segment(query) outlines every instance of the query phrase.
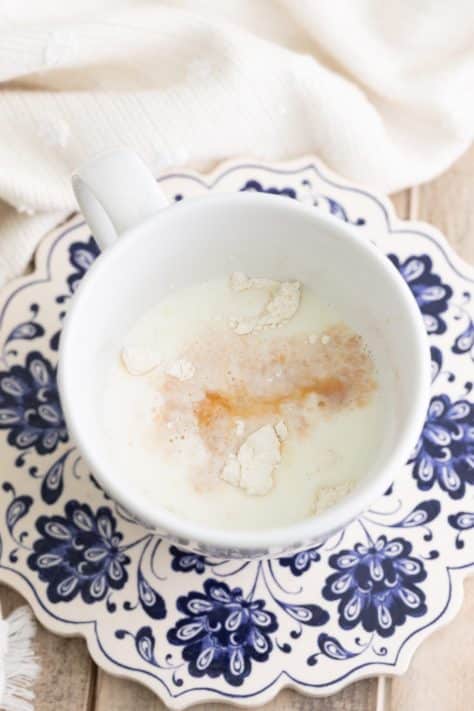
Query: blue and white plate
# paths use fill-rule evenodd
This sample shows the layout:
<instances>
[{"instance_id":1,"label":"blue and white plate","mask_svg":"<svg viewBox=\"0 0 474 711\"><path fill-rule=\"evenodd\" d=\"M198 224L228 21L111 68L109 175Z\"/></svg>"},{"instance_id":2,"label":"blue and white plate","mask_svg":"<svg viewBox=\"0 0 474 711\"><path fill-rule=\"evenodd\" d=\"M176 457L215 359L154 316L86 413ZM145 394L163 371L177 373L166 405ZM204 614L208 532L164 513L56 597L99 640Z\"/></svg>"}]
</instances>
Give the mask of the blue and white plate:
<instances>
[{"instance_id":1,"label":"blue and white plate","mask_svg":"<svg viewBox=\"0 0 474 711\"><path fill-rule=\"evenodd\" d=\"M423 315L431 343L432 398L425 426L411 457L386 495L345 531L294 557L249 563L215 560L183 552L136 524L99 486L68 436L58 398L56 372L61 325L74 290L99 251L86 225L77 215L45 238L38 251L36 271L5 288L0 299L0 478L3 491L0 503L0 580L16 588L29 601L41 622L56 633L84 635L95 662L107 671L145 683L173 709L208 700L228 700L244 705L263 703L287 685L318 696L330 693L361 677L403 672L420 641L455 615L461 604L463 578L474 563L474 410L472 386L474 350L473 295L474 274L431 226L398 220L388 202L332 176L312 158L278 166L244 163L228 163L209 177L185 172L162 177L161 184L170 199L179 200L211 190L224 191L250 190L274 193L285 199L300 199L353 225L382 249L407 281Z\"/></svg>"}]
</instances>

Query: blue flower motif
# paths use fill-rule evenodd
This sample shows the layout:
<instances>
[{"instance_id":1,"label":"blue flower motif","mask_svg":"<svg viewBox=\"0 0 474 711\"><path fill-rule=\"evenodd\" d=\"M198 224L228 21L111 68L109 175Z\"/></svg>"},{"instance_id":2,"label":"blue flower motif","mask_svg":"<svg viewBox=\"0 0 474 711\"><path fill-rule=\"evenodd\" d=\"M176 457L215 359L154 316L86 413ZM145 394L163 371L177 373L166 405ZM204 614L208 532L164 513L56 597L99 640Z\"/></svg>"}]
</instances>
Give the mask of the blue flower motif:
<instances>
[{"instance_id":1,"label":"blue flower motif","mask_svg":"<svg viewBox=\"0 0 474 711\"><path fill-rule=\"evenodd\" d=\"M34 340L44 335L45 331L42 325L32 320L26 321L19 324L12 330L7 339L6 344L16 340ZM37 314L37 308L32 308L33 313ZM38 305L31 305L34 307Z\"/></svg>"},{"instance_id":2,"label":"blue flower motif","mask_svg":"<svg viewBox=\"0 0 474 711\"><path fill-rule=\"evenodd\" d=\"M193 571L201 575L205 570L207 562L206 558L204 556L193 553L189 551L182 550L172 545L169 550L170 553L173 558L172 561L171 566L174 571L185 573Z\"/></svg>"},{"instance_id":3,"label":"blue flower motif","mask_svg":"<svg viewBox=\"0 0 474 711\"><path fill-rule=\"evenodd\" d=\"M38 454L49 454L55 450L59 442L67 442L68 436L59 399L56 381L56 370L40 352L28 353L24 366L14 365L7 371L0 372L0 429L8 430L8 444L23 450L34 447Z\"/></svg>"},{"instance_id":4,"label":"blue flower motif","mask_svg":"<svg viewBox=\"0 0 474 711\"><path fill-rule=\"evenodd\" d=\"M377 632L383 637L390 637L394 632L396 627L404 624L408 616L418 617L426 613L425 595L417 585L427 577L422 561L410 556L412 544L401 537L389 540L383 535L367 546L361 543L356 544L354 550L343 550L329 557L329 565L337 571L327 578L323 591L323 596L330 601L338 600L339 624L344 629L351 629L360 623L367 632Z\"/></svg>"},{"instance_id":5,"label":"blue flower motif","mask_svg":"<svg viewBox=\"0 0 474 711\"><path fill-rule=\"evenodd\" d=\"M465 544L462 537L462 533L466 531L474 528L474 512L460 511L459 513L448 515L448 522L450 526L458 530L459 532L456 537L455 544L458 549L462 549Z\"/></svg>"},{"instance_id":6,"label":"blue flower motif","mask_svg":"<svg viewBox=\"0 0 474 711\"><path fill-rule=\"evenodd\" d=\"M418 489L430 490L435 482L455 500L464 496L466 483L474 484L474 405L466 400L452 402L447 394L441 394L432 398L421 436L408 463L413 465L413 476L417 481Z\"/></svg>"},{"instance_id":7,"label":"blue flower motif","mask_svg":"<svg viewBox=\"0 0 474 711\"><path fill-rule=\"evenodd\" d=\"M454 344L451 351L457 354L471 353L474 359L474 321L470 317L468 323L465 329L460 335L456 337Z\"/></svg>"},{"instance_id":8,"label":"blue flower motif","mask_svg":"<svg viewBox=\"0 0 474 711\"><path fill-rule=\"evenodd\" d=\"M440 315L448 310L449 301L452 296L452 288L443 282L439 276L432 272L432 260L428 255L410 256L402 263L394 253L387 256L399 271L407 283L413 294L421 311L428 334L443 334L446 330L446 323Z\"/></svg>"},{"instance_id":9,"label":"blue flower motif","mask_svg":"<svg viewBox=\"0 0 474 711\"><path fill-rule=\"evenodd\" d=\"M225 583L209 579L204 582L204 593L194 592L178 598L177 607L184 615L168 633L168 640L171 644L183 646L182 657L188 664L189 673L195 677L209 676L215 678L222 675L227 682L233 686L240 686L251 671L252 660L262 662L267 660L273 648L270 635L277 630L278 625L275 614L265 610L265 601L245 599L240 588L231 589Z\"/></svg>"},{"instance_id":10,"label":"blue flower motif","mask_svg":"<svg viewBox=\"0 0 474 711\"><path fill-rule=\"evenodd\" d=\"M75 242L70 245L69 250L69 259L71 264L76 270L68 276L67 281L70 290L73 294L78 284L99 254L100 251L96 242L92 236L87 242Z\"/></svg>"},{"instance_id":11,"label":"blue flower motif","mask_svg":"<svg viewBox=\"0 0 474 711\"><path fill-rule=\"evenodd\" d=\"M289 567L294 576L300 576L308 570L312 564L320 560L320 555L318 551L321 546L317 546L297 553L293 556L280 558L279 561L280 566L285 567Z\"/></svg>"},{"instance_id":12,"label":"blue flower motif","mask_svg":"<svg viewBox=\"0 0 474 711\"><path fill-rule=\"evenodd\" d=\"M89 604L102 600L110 589L120 590L128 580L126 566L130 563L130 559L121 548L122 534L116 531L116 521L109 508L100 506L95 515L87 504L81 504L73 499L66 504L64 516L41 516L35 526L42 537L34 542L33 552L28 558L28 566L38 573L40 580L47 583L47 597L53 603L69 601L80 594L85 602Z\"/></svg>"},{"instance_id":13,"label":"blue flower motif","mask_svg":"<svg viewBox=\"0 0 474 711\"><path fill-rule=\"evenodd\" d=\"M254 180L248 180L240 190L240 191L244 191L261 192L276 195L280 195L288 197L294 199L297 197L296 192L293 188L285 187L280 189L275 187L264 188L262 184L258 181Z\"/></svg>"}]
</instances>

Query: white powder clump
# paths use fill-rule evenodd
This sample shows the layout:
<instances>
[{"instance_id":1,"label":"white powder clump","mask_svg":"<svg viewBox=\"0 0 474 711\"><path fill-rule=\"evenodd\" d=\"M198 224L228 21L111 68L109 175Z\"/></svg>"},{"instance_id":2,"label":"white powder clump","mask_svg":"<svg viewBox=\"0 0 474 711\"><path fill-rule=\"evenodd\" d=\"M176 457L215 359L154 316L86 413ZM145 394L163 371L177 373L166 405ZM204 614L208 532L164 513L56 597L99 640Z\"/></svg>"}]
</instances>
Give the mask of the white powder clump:
<instances>
[{"instance_id":1,"label":"white powder clump","mask_svg":"<svg viewBox=\"0 0 474 711\"><path fill-rule=\"evenodd\" d=\"M287 439L288 433L288 429L284 421L279 421L275 426L275 431L280 441L284 441Z\"/></svg>"},{"instance_id":2,"label":"white powder clump","mask_svg":"<svg viewBox=\"0 0 474 711\"><path fill-rule=\"evenodd\" d=\"M315 496L312 511L315 514L319 514L332 507L349 494L353 489L355 484L351 481L347 481L331 486L323 486L318 489Z\"/></svg>"},{"instance_id":3,"label":"white powder clump","mask_svg":"<svg viewBox=\"0 0 474 711\"><path fill-rule=\"evenodd\" d=\"M268 493L273 487L273 472L281 461L280 448L280 442L273 427L269 425L265 425L251 434L240 447L237 456L233 454L229 455L220 475L222 479L228 483L243 489L250 495L262 496Z\"/></svg>"},{"instance_id":4,"label":"white powder clump","mask_svg":"<svg viewBox=\"0 0 474 711\"><path fill-rule=\"evenodd\" d=\"M166 371L168 375L176 378L181 381L185 381L190 379L194 376L195 372L195 368L193 364L187 360L183 358L176 361L169 366Z\"/></svg>"},{"instance_id":5,"label":"white powder clump","mask_svg":"<svg viewBox=\"0 0 474 711\"><path fill-rule=\"evenodd\" d=\"M279 283L277 281L265 278L249 278L242 272L233 272L230 276L229 281L231 290L238 292L253 289L270 289L278 287Z\"/></svg>"},{"instance_id":6,"label":"white powder clump","mask_svg":"<svg viewBox=\"0 0 474 711\"><path fill-rule=\"evenodd\" d=\"M245 430L245 424L243 420L239 419L238 418L235 422L235 431L238 437L242 436L244 434Z\"/></svg>"},{"instance_id":7,"label":"white powder clump","mask_svg":"<svg viewBox=\"0 0 474 711\"><path fill-rule=\"evenodd\" d=\"M321 337L321 342L323 345L327 345L331 340L331 338L329 335L325 334L324 333Z\"/></svg>"},{"instance_id":8,"label":"white powder clump","mask_svg":"<svg viewBox=\"0 0 474 711\"><path fill-rule=\"evenodd\" d=\"M147 374L157 367L160 363L160 360L156 353L150 349L136 346L129 346L123 348L121 352L121 357L123 364L130 375L138 376Z\"/></svg>"},{"instance_id":9,"label":"white powder clump","mask_svg":"<svg viewBox=\"0 0 474 711\"><path fill-rule=\"evenodd\" d=\"M240 486L241 467L236 455L231 453L228 457L224 466L221 473L220 478L230 484L234 486Z\"/></svg>"},{"instance_id":10,"label":"white powder clump","mask_svg":"<svg viewBox=\"0 0 474 711\"><path fill-rule=\"evenodd\" d=\"M314 334L310 334L308 338L308 343L312 345L316 343L317 339L316 335Z\"/></svg>"},{"instance_id":11,"label":"white powder clump","mask_svg":"<svg viewBox=\"0 0 474 711\"><path fill-rule=\"evenodd\" d=\"M237 335L247 335L252 333L253 331L258 330L256 324L256 319L248 319L244 320L232 319L230 323L231 327Z\"/></svg>"},{"instance_id":12,"label":"white powder clump","mask_svg":"<svg viewBox=\"0 0 474 711\"><path fill-rule=\"evenodd\" d=\"M260 313L252 317L231 320L231 328L239 335L247 335L265 328L281 326L295 315L300 303L301 293L301 282L279 282L274 280L259 278L249 278L241 272L234 272L230 278L231 289L238 292L249 289L266 289L269 293L269 299Z\"/></svg>"},{"instance_id":13,"label":"white powder clump","mask_svg":"<svg viewBox=\"0 0 474 711\"><path fill-rule=\"evenodd\" d=\"M300 282L282 282L279 286L274 296L270 300L265 308L265 313L259 318L263 326L273 325L277 326L292 318L298 309L300 301Z\"/></svg>"}]
</instances>

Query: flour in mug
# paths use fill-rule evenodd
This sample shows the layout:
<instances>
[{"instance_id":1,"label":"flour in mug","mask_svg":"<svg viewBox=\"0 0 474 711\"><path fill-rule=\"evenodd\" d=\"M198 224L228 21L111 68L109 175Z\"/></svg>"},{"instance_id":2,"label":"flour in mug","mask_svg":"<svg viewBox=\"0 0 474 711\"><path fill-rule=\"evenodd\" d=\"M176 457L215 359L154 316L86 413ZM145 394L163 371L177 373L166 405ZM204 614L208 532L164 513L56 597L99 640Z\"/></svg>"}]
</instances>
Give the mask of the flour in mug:
<instances>
[{"instance_id":1,"label":"flour in mug","mask_svg":"<svg viewBox=\"0 0 474 711\"><path fill-rule=\"evenodd\" d=\"M185 519L223 529L261 529L287 525L322 512L350 493L374 461L380 426L380 396L374 364L361 337L344 322L343 316L308 287L296 280L283 281L237 274L177 290L142 316L130 331L110 367L104 397L103 424L110 458L117 474L149 501Z\"/></svg>"}]
</instances>

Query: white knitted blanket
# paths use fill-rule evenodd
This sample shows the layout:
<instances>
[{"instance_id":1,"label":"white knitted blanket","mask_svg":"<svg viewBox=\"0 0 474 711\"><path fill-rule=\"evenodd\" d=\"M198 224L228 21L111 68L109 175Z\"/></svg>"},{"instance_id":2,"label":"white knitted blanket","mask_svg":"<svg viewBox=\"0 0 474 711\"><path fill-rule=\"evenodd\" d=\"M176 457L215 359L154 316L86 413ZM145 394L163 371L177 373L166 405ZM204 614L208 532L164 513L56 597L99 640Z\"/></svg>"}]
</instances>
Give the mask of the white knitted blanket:
<instances>
[{"instance_id":1,"label":"white knitted blanket","mask_svg":"<svg viewBox=\"0 0 474 711\"><path fill-rule=\"evenodd\" d=\"M157 173L168 166L190 165L203 168L222 159L242 155L275 160L314 152L338 173L388 192L429 179L447 168L470 144L474 127L474 3L470 0L417 0L409 3L396 0L141 0L41 0L1 0L0 7L0 135L0 247L0 282L24 270L40 235L75 207L68 179L73 168L94 153L125 143L141 154Z\"/></svg>"}]
</instances>

